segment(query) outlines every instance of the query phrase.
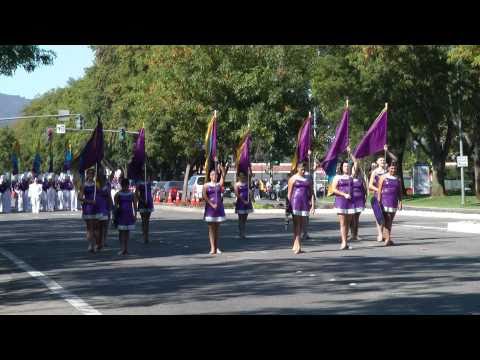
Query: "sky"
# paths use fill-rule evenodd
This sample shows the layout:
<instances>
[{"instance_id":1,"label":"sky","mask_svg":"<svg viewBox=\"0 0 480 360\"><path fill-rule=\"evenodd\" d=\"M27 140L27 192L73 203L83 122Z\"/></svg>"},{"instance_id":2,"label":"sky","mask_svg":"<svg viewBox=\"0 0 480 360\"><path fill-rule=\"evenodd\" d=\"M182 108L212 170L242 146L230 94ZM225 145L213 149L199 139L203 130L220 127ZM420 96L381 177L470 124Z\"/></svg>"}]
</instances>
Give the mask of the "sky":
<instances>
[{"instance_id":1,"label":"sky","mask_svg":"<svg viewBox=\"0 0 480 360\"><path fill-rule=\"evenodd\" d=\"M53 65L47 66L42 65L38 67L32 72L28 73L22 68L18 68L13 76L9 77L0 75L0 93L10 95L18 95L28 99L32 99L54 88L66 86L69 78L79 79L83 76L86 68L93 65L94 57L93 51L86 45L57 45L53 46L47 45L40 45L41 48L55 51L57 56L54 60Z\"/></svg>"}]
</instances>

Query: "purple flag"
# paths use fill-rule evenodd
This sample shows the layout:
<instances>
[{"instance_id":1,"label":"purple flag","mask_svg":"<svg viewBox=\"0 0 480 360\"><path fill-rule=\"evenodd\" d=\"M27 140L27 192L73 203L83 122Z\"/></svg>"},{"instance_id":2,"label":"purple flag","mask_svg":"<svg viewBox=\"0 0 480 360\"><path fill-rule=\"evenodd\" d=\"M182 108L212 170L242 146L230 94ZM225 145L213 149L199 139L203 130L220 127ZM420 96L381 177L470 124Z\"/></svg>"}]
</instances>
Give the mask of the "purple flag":
<instances>
[{"instance_id":1,"label":"purple flag","mask_svg":"<svg viewBox=\"0 0 480 360\"><path fill-rule=\"evenodd\" d=\"M331 184L336 171L336 167L338 156L346 150L348 146L349 142L349 108L345 109L341 120L336 130L334 139L330 146L326 156L321 163L321 167L323 168L327 175L329 185Z\"/></svg>"},{"instance_id":2,"label":"purple flag","mask_svg":"<svg viewBox=\"0 0 480 360\"><path fill-rule=\"evenodd\" d=\"M355 150L353 154L357 159L372 155L384 149L384 146L387 142L387 111L388 110L384 109L373 123Z\"/></svg>"},{"instance_id":3,"label":"purple flag","mask_svg":"<svg viewBox=\"0 0 480 360\"><path fill-rule=\"evenodd\" d=\"M93 132L91 137L85 146L80 153L76 156L72 162L72 168L78 171L82 175L85 170L95 165L100 163L104 156L104 143L103 128L102 124L99 119L97 125Z\"/></svg>"},{"instance_id":4,"label":"purple flag","mask_svg":"<svg viewBox=\"0 0 480 360\"><path fill-rule=\"evenodd\" d=\"M308 159L308 151L311 149L312 119L310 115L304 122L301 127L299 131L297 142L297 147L296 152L294 158L292 162L292 170L296 169L298 163L300 163Z\"/></svg>"},{"instance_id":5,"label":"purple flag","mask_svg":"<svg viewBox=\"0 0 480 360\"><path fill-rule=\"evenodd\" d=\"M248 131L243 138L241 143L237 151L237 160L236 158L237 166L237 173L242 172L246 175L250 174L249 173L250 161L250 152L251 136L250 131Z\"/></svg>"},{"instance_id":6,"label":"purple flag","mask_svg":"<svg viewBox=\"0 0 480 360\"><path fill-rule=\"evenodd\" d=\"M135 180L141 180L144 176L142 172L142 169L145 162L145 132L143 127L140 131L136 141L134 145L133 155L127 170L128 178Z\"/></svg>"}]
</instances>

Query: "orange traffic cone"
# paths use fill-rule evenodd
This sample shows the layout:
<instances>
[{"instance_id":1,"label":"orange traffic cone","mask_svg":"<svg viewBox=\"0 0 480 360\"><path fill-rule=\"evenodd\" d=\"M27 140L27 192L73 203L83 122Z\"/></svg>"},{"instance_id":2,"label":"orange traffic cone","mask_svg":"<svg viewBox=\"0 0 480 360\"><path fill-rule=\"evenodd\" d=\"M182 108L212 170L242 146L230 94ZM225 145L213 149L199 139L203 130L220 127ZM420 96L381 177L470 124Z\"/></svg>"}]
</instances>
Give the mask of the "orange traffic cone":
<instances>
[{"instance_id":1,"label":"orange traffic cone","mask_svg":"<svg viewBox=\"0 0 480 360\"><path fill-rule=\"evenodd\" d=\"M167 204L171 204L173 203L172 198L171 190L170 190L168 195Z\"/></svg>"},{"instance_id":2,"label":"orange traffic cone","mask_svg":"<svg viewBox=\"0 0 480 360\"><path fill-rule=\"evenodd\" d=\"M198 205L198 201L197 196L196 194L193 195L192 204L193 206L197 206Z\"/></svg>"},{"instance_id":3,"label":"orange traffic cone","mask_svg":"<svg viewBox=\"0 0 480 360\"><path fill-rule=\"evenodd\" d=\"M178 205L180 204L180 196L179 191L177 191L176 196L175 202L177 206Z\"/></svg>"}]
</instances>

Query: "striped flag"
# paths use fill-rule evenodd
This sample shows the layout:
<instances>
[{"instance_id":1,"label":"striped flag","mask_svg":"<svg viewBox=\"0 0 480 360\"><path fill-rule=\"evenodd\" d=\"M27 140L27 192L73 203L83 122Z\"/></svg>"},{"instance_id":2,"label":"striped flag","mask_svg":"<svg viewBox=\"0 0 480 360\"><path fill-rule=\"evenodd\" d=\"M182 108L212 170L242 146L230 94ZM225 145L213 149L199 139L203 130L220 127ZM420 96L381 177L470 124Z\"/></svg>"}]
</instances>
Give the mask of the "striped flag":
<instances>
[{"instance_id":1,"label":"striped flag","mask_svg":"<svg viewBox=\"0 0 480 360\"><path fill-rule=\"evenodd\" d=\"M204 171L208 179L209 172L215 167L215 163L217 156L217 121L216 114L214 114L211 119L208 126L205 138L205 155L206 159L204 167Z\"/></svg>"},{"instance_id":2,"label":"striped flag","mask_svg":"<svg viewBox=\"0 0 480 360\"><path fill-rule=\"evenodd\" d=\"M339 155L347 149L349 141L349 111L348 107L344 110L342 118L339 124L336 129L335 136L332 142L326 155L321 164L321 166L324 170L326 174L328 183L328 196L333 195L332 185L333 179L336 173L336 168Z\"/></svg>"},{"instance_id":3,"label":"striped flag","mask_svg":"<svg viewBox=\"0 0 480 360\"><path fill-rule=\"evenodd\" d=\"M250 147L252 139L250 131L249 129L243 137L239 147L238 147L236 156L237 174L242 172L246 175L250 174L249 173L250 163Z\"/></svg>"}]
</instances>

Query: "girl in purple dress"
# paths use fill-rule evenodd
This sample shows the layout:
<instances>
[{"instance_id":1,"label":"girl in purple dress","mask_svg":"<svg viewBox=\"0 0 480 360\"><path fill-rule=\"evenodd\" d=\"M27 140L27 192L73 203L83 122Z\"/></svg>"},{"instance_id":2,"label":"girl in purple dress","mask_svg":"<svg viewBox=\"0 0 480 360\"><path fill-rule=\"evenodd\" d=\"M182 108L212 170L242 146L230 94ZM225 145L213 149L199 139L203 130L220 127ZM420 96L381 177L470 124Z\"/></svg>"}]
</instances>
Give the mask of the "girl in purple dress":
<instances>
[{"instance_id":1,"label":"girl in purple dress","mask_svg":"<svg viewBox=\"0 0 480 360\"><path fill-rule=\"evenodd\" d=\"M292 216L293 218L293 244L292 251L296 254L302 253L301 244L301 239L304 229L305 220L309 215L309 213L314 213L314 205L311 201L311 195L313 191L313 183L304 177L306 165L305 163L299 163L296 170L297 170L296 174L291 177L288 182L288 198Z\"/></svg>"},{"instance_id":2,"label":"girl in purple dress","mask_svg":"<svg viewBox=\"0 0 480 360\"><path fill-rule=\"evenodd\" d=\"M398 161L395 155L388 151L388 145L384 145L385 156L379 157L376 162L377 167L371 172L369 184L369 190L373 192L373 197L378 197L378 186L380 177L384 175L387 171L386 155L388 155L392 161ZM384 224L380 224L376 223L377 231L377 241L381 242L385 240L383 236L384 228Z\"/></svg>"},{"instance_id":3,"label":"girl in purple dress","mask_svg":"<svg viewBox=\"0 0 480 360\"><path fill-rule=\"evenodd\" d=\"M98 250L99 250L106 246L106 240L108 232L108 227L110 216L110 212L113 206L111 195L111 190L110 185L105 174L101 173L99 176L99 187L97 187L96 199L97 211L97 246Z\"/></svg>"},{"instance_id":4,"label":"girl in purple dress","mask_svg":"<svg viewBox=\"0 0 480 360\"><path fill-rule=\"evenodd\" d=\"M353 162L352 173L353 184L352 185L352 197L355 211L351 219L351 223L350 228L352 237L350 238L353 240L362 240L358 235L359 223L359 219L361 212L365 209L366 197L366 188L364 178L364 174L359 165L357 159L352 155L350 147L348 147L347 150Z\"/></svg>"},{"instance_id":5,"label":"girl in purple dress","mask_svg":"<svg viewBox=\"0 0 480 360\"><path fill-rule=\"evenodd\" d=\"M247 182L247 177L244 172L240 172L238 176L240 180L235 184L234 189L237 200L236 199L235 211L238 215L239 221L239 237L243 239L246 238L245 234L247 218L249 213L253 212L253 208L250 194L249 189L249 185Z\"/></svg>"},{"instance_id":6,"label":"girl in purple dress","mask_svg":"<svg viewBox=\"0 0 480 360\"><path fill-rule=\"evenodd\" d=\"M378 201L382 206L385 222L385 246L395 245L391 239L391 231L393 222L397 209L402 209L401 190L401 185L400 180L396 175L397 167L396 162L392 162L388 168L388 173L382 176L379 181L378 192Z\"/></svg>"},{"instance_id":7,"label":"girl in purple dress","mask_svg":"<svg viewBox=\"0 0 480 360\"><path fill-rule=\"evenodd\" d=\"M137 208L142 220L142 231L144 239L144 243L147 244L149 241L149 223L151 214L154 210L153 202L152 189L151 178L149 178L146 185L147 191L145 195L145 181L138 181L136 186L135 195L136 200L137 204Z\"/></svg>"},{"instance_id":8,"label":"girl in purple dress","mask_svg":"<svg viewBox=\"0 0 480 360\"><path fill-rule=\"evenodd\" d=\"M96 170L92 169L87 170L86 179L85 183L81 187L79 195L79 199L82 204L82 218L86 221L87 235L87 240L89 243L88 251L94 253L97 249L96 243L97 233L97 219L96 198L94 201L95 187L94 179Z\"/></svg>"},{"instance_id":9,"label":"girl in purple dress","mask_svg":"<svg viewBox=\"0 0 480 360\"><path fill-rule=\"evenodd\" d=\"M137 215L137 211L134 194L129 189L129 180L125 178L122 178L121 183L121 190L115 194L115 204L117 211L117 217L120 243L122 248L118 255L128 255L128 243L130 231L135 229L135 222Z\"/></svg>"},{"instance_id":10,"label":"girl in purple dress","mask_svg":"<svg viewBox=\"0 0 480 360\"><path fill-rule=\"evenodd\" d=\"M353 179L350 173L350 166L348 161L342 161L337 170L337 174L334 178L332 184L333 192L335 195L335 201L334 206L338 215L340 224L341 242L341 250L346 250L351 249L347 242L348 231L352 218L355 213L355 205L353 199Z\"/></svg>"},{"instance_id":11,"label":"girl in purple dress","mask_svg":"<svg viewBox=\"0 0 480 360\"><path fill-rule=\"evenodd\" d=\"M205 202L204 218L208 225L209 238L211 247L210 254L222 254L218 247L219 237L219 227L220 223L226 220L223 202L221 194L221 189L224 185L225 169L226 168L220 167L221 173L220 181L217 184L217 174L215 170L211 170L209 174L210 178L210 182L205 184L203 187L203 198Z\"/></svg>"}]
</instances>

